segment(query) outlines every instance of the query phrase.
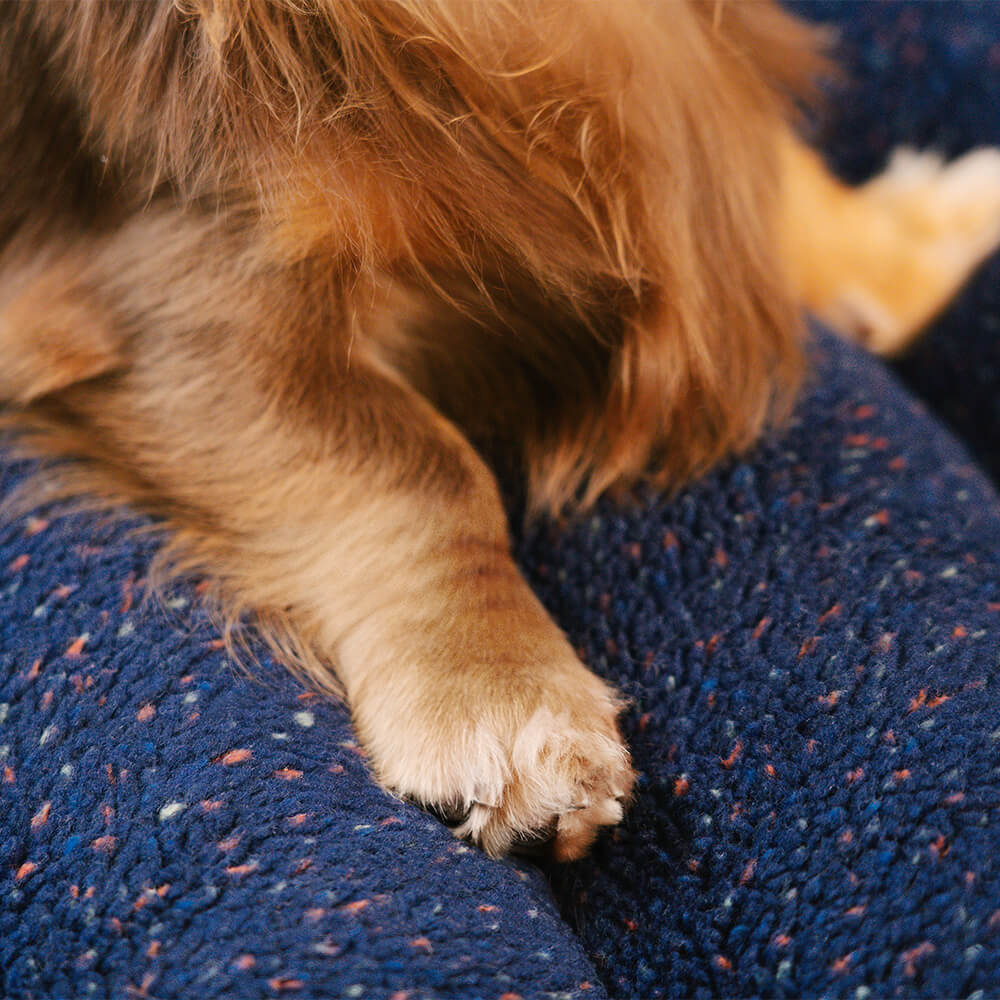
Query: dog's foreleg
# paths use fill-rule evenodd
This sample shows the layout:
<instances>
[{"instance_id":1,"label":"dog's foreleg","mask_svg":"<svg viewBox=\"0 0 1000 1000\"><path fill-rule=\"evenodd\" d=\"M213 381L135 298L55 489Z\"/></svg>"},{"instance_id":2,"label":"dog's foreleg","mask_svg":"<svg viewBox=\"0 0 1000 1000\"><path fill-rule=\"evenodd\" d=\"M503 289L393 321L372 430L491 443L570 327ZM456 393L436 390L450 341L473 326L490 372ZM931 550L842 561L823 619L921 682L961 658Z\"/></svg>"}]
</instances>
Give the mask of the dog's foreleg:
<instances>
[{"instance_id":1,"label":"dog's foreleg","mask_svg":"<svg viewBox=\"0 0 1000 1000\"><path fill-rule=\"evenodd\" d=\"M173 216L141 218L99 248L81 281L110 306L125 357L113 378L70 385L28 407L32 420L72 428L101 484L168 516L184 563L219 577L231 607L256 610L262 623L283 623L278 648L299 651L296 664L320 687L342 686L376 775L393 791L462 817L459 832L499 855L519 839L552 833L559 857L579 856L601 825L618 822L633 779L628 757L615 726L619 703L611 690L585 668L518 572L509 551L505 516L493 477L462 435L413 390L366 355L363 332L344 330L353 313L327 267L271 265L257 247L208 224ZM41 297L32 318L59 332L66 306L46 319Z\"/></svg>"}]
</instances>

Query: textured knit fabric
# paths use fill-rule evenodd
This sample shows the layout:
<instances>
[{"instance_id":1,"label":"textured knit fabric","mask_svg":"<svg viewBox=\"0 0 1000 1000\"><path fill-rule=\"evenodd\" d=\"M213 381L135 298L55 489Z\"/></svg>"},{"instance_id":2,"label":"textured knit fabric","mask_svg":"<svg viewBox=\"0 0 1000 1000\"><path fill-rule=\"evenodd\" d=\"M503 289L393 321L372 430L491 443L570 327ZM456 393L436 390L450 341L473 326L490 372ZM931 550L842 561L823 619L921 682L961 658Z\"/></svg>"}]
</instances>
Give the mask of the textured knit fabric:
<instances>
[{"instance_id":1,"label":"textured knit fabric","mask_svg":"<svg viewBox=\"0 0 1000 1000\"><path fill-rule=\"evenodd\" d=\"M457 841L437 821L381 792L369 779L342 708L313 697L265 662L253 683L229 670L214 632L190 610L191 589L173 595L165 615L135 603L151 548L128 536L129 523L78 518L51 523L33 518L5 529L0 542L2 621L0 629L0 996L41 998L124 997L381 997L405 987L411 996L492 997L550 989L576 996L592 980L587 997L603 995L577 941L561 923L541 875L524 866L493 862Z\"/></svg>"},{"instance_id":2,"label":"textured knit fabric","mask_svg":"<svg viewBox=\"0 0 1000 1000\"><path fill-rule=\"evenodd\" d=\"M255 681L232 671L188 584L177 586L165 612L138 603L152 547L126 518L82 516L48 522L42 514L0 527L0 995L19 998L432 997L942 996L1000 996L1000 637L1000 500L978 466L879 363L819 333L814 376L793 424L669 502L650 495L625 508L607 503L577 525L540 525L516 541L524 571L588 663L632 699L622 722L642 777L627 821L582 862L542 873L525 862L496 863L456 841L432 817L381 792L368 776L343 708L311 696L264 658ZM817 12L842 20L858 83L826 137L836 160L858 174L873 167L891 143L940 139L949 153L997 136L999 14L990 6L827 6ZM902 370L989 464L998 443L995 276L994 261ZM9 490L24 470L10 464L1 485Z\"/></svg>"},{"instance_id":3,"label":"textured knit fabric","mask_svg":"<svg viewBox=\"0 0 1000 1000\"><path fill-rule=\"evenodd\" d=\"M615 996L845 995L864 985L886 994L964 996L976 989L1000 991L1000 835L997 831L1000 722L997 669L1000 658L1000 502L961 449L903 395L880 365L825 339L813 389L796 426L759 449L751 462L727 466L670 504L656 498L627 514L606 505L591 522L557 535L536 534L524 542L523 559L540 594L595 667L634 700L625 725L642 776L637 800L624 825L586 860L554 876L563 907Z\"/></svg>"}]
</instances>

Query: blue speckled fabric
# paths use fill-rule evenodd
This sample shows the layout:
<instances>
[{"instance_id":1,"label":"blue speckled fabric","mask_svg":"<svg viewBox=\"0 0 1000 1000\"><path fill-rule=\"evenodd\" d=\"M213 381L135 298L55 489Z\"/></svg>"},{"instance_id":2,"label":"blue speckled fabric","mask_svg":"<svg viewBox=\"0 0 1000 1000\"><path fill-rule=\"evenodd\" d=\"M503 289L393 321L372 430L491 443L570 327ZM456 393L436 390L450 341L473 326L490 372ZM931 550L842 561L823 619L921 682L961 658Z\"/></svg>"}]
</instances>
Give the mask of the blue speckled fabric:
<instances>
[{"instance_id":1,"label":"blue speckled fabric","mask_svg":"<svg viewBox=\"0 0 1000 1000\"><path fill-rule=\"evenodd\" d=\"M607 504L578 525L540 525L516 541L524 571L589 663L631 697L623 723L642 777L626 823L582 862L543 873L524 862L495 863L457 842L431 817L382 793L368 778L344 709L311 696L264 659L255 681L234 673L194 601L194 586L178 586L165 613L137 603L152 547L125 518L82 515L49 523L41 514L0 528L0 995L21 998L456 998L766 996L1000 996L1000 696L1000 499L970 454L878 363L820 333L813 381L791 427L669 502L651 495L626 509ZM822 5L808 8L841 21L857 84L833 116L825 139L842 167L862 174L904 138L957 152L983 138L1000 142L1000 13L992 5ZM997 261L992 262L901 372L997 473ZM9 490L23 470L9 464L1 485Z\"/></svg>"},{"instance_id":2,"label":"blue speckled fabric","mask_svg":"<svg viewBox=\"0 0 1000 1000\"><path fill-rule=\"evenodd\" d=\"M614 996L845 996L864 986L886 995L965 996L977 989L1000 992L1000 875L996 821L1000 757L1000 641L1000 502L985 477L877 363L824 338L812 391L794 427L758 450L752 461L724 468L670 504L656 498L626 514L605 505L593 521L557 535L539 532L524 540L522 558L543 598L595 666L634 700L625 727L642 774L638 798L623 828L570 870L553 872L561 904Z\"/></svg>"},{"instance_id":3,"label":"blue speckled fabric","mask_svg":"<svg viewBox=\"0 0 1000 1000\"><path fill-rule=\"evenodd\" d=\"M343 708L314 697L265 661L253 682L228 668L215 633L189 604L194 594L182 587L170 600L167 614L133 603L152 548L133 537L125 520L77 517L51 523L35 518L5 528L0 539L3 621L0 631L0 996L29 998L137 997L390 997L494 997L550 991L573 997L605 995L579 941L568 931L540 874L525 865L495 863L458 841L435 820L379 790L369 778Z\"/></svg>"}]
</instances>

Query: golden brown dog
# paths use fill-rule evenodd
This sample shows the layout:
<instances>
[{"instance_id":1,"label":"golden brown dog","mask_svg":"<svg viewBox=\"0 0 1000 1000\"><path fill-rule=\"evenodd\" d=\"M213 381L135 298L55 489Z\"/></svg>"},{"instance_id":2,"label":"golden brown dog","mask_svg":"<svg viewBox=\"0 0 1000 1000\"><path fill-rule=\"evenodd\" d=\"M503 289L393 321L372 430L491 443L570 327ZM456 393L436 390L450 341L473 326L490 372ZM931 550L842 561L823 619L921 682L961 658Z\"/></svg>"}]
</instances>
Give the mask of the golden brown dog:
<instances>
[{"instance_id":1,"label":"golden brown dog","mask_svg":"<svg viewBox=\"0 0 1000 1000\"><path fill-rule=\"evenodd\" d=\"M770 3L630 0L45 0L0 6L0 388L27 443L61 463L61 489L141 505L172 529L160 567L209 574L228 623L249 609L279 657L326 690L343 689L376 774L390 790L465 816L459 831L498 855L520 838L551 832L559 858L579 856L601 825L616 823L634 778L616 726L617 695L585 668L517 572L495 480L469 441L519 456L534 512L582 505L645 476L670 489L752 443L766 425L788 412L803 370L799 312L803 303L883 350L899 349L998 240L1000 176L995 154L978 154L951 168L913 156L864 189L843 188L794 137L789 121L822 64L814 34Z\"/></svg>"}]
</instances>

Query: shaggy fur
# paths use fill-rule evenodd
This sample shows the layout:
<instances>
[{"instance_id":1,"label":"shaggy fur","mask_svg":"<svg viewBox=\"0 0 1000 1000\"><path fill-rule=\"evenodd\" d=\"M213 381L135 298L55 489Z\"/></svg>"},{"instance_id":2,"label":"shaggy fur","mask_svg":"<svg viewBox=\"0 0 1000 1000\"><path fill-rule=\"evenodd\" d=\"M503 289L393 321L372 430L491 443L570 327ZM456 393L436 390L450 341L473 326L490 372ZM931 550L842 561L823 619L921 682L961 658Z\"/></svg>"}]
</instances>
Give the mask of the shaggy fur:
<instances>
[{"instance_id":1,"label":"shaggy fur","mask_svg":"<svg viewBox=\"0 0 1000 1000\"><path fill-rule=\"evenodd\" d=\"M564 511L647 476L669 489L751 442L790 407L803 370L796 296L820 298L792 249L823 208L811 205L816 184L842 190L793 138L786 122L821 64L813 34L770 3L527 0L182 0L141 3L72 0L0 5L0 172L9 186L0 208L0 390L25 441L62 464L60 489L141 505L171 530L159 569L207 573L229 624L249 609L276 653L322 688L345 692L375 771L390 789L465 817L460 829L497 855L519 840L553 832L558 857L578 856L602 824L617 822L634 778L615 726L617 697L582 665L514 568L496 484L471 443L517 456L525 471L531 511ZM818 180L783 188L781 178L792 171Z\"/></svg>"}]
</instances>

